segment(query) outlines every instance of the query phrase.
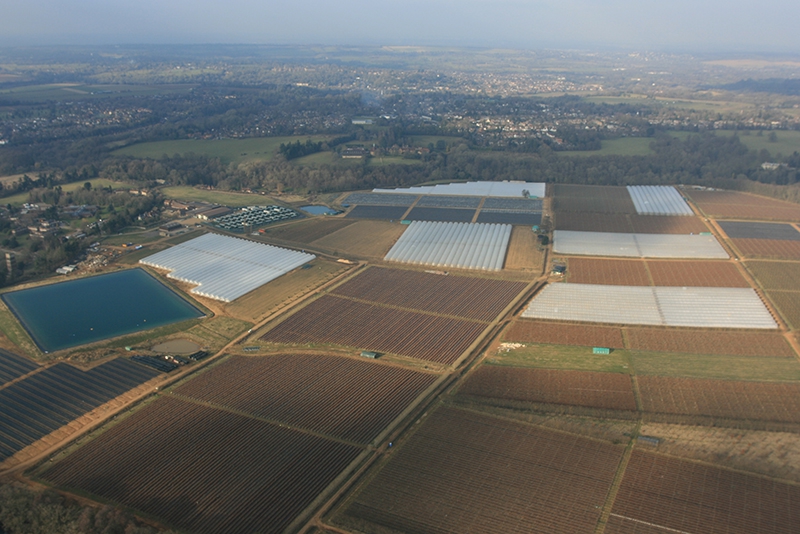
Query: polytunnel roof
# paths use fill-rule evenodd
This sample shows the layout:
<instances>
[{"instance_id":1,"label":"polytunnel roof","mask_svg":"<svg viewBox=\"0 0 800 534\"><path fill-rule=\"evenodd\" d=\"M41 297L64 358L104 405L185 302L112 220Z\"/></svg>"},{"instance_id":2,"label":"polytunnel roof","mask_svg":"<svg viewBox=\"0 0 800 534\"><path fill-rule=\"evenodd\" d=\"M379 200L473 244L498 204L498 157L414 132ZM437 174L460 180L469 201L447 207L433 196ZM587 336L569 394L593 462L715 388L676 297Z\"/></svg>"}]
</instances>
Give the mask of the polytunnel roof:
<instances>
[{"instance_id":1,"label":"polytunnel roof","mask_svg":"<svg viewBox=\"0 0 800 534\"><path fill-rule=\"evenodd\" d=\"M729 259L728 255L713 235L651 234L590 232L563 230L555 230L553 236L553 252L561 254L599 256L665 258Z\"/></svg>"}]
</instances>

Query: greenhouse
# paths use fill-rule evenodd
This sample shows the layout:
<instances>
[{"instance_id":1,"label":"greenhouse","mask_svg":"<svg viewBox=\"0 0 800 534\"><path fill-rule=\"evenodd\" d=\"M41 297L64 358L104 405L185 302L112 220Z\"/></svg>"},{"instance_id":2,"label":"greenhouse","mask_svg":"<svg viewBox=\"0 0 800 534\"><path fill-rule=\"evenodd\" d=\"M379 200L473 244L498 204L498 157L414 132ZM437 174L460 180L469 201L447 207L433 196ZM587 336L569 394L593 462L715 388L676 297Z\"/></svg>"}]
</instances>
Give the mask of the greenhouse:
<instances>
[{"instance_id":1,"label":"greenhouse","mask_svg":"<svg viewBox=\"0 0 800 534\"><path fill-rule=\"evenodd\" d=\"M374 189L373 193L387 193L433 195L456 195L486 197L524 197L523 191L527 191L530 198L545 198L545 184L534 182L511 182L507 181L501 182L479 181L463 183L440 184L433 186L418 186L406 188L388 189Z\"/></svg>"},{"instance_id":2,"label":"greenhouse","mask_svg":"<svg viewBox=\"0 0 800 534\"><path fill-rule=\"evenodd\" d=\"M710 235L610 233L604 232L590 232L563 230L556 230L553 234L554 243L553 251L560 254L623 257L670 258L725 259L730 257L714 236Z\"/></svg>"},{"instance_id":3,"label":"greenhouse","mask_svg":"<svg viewBox=\"0 0 800 534\"><path fill-rule=\"evenodd\" d=\"M272 280L314 259L314 255L276 247L247 240L210 233L180 244L140 260L142 264L169 271L168 278L197 285L191 292L197 295L225 302L230 302Z\"/></svg>"},{"instance_id":4,"label":"greenhouse","mask_svg":"<svg viewBox=\"0 0 800 534\"><path fill-rule=\"evenodd\" d=\"M512 226L503 224L459 223L445 222L413 221L387 254L385 260L403 263L427 265L442 267L487 270L498 270L502 269L511 233Z\"/></svg>"},{"instance_id":5,"label":"greenhouse","mask_svg":"<svg viewBox=\"0 0 800 534\"><path fill-rule=\"evenodd\" d=\"M667 287L610 286L604 285L555 283L546 286L534 299L522 315L527 318L599 323L716 328L776 329L778 325L756 292L749 288Z\"/></svg>"},{"instance_id":6,"label":"greenhouse","mask_svg":"<svg viewBox=\"0 0 800 534\"><path fill-rule=\"evenodd\" d=\"M681 194L673 186L626 186L638 214L647 215L664 215L693 216L694 212L684 200Z\"/></svg>"}]
</instances>

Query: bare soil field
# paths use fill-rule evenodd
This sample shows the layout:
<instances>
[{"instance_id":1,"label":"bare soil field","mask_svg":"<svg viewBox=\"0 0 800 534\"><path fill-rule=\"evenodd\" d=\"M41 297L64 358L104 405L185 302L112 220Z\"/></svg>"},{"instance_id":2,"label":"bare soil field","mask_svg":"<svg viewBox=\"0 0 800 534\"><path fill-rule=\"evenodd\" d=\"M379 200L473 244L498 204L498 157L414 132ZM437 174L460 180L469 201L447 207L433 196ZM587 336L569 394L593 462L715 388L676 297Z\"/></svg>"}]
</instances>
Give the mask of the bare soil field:
<instances>
[{"instance_id":1,"label":"bare soil field","mask_svg":"<svg viewBox=\"0 0 800 534\"><path fill-rule=\"evenodd\" d=\"M487 365L482 365L460 387L459 394L477 397L554 404L563 404L615 410L637 410L630 376L618 373L603 373L563 370L534 369Z\"/></svg>"},{"instance_id":2,"label":"bare soil field","mask_svg":"<svg viewBox=\"0 0 800 534\"><path fill-rule=\"evenodd\" d=\"M732 239L731 241L743 257L754 258L784 259L793 260L800 260L800 241L764 239Z\"/></svg>"},{"instance_id":3,"label":"bare soil field","mask_svg":"<svg viewBox=\"0 0 800 534\"><path fill-rule=\"evenodd\" d=\"M700 218L693 216L672 216L642 215L634 214L629 216L631 223L633 233L656 234L696 234L709 231L709 229Z\"/></svg>"},{"instance_id":4,"label":"bare soil field","mask_svg":"<svg viewBox=\"0 0 800 534\"><path fill-rule=\"evenodd\" d=\"M626 332L629 348L633 350L663 352L676 352L696 354L711 354L778 357L794 357L794 351L784 338L778 334L759 332L727 332L685 329L627 328Z\"/></svg>"},{"instance_id":5,"label":"bare soil field","mask_svg":"<svg viewBox=\"0 0 800 534\"><path fill-rule=\"evenodd\" d=\"M723 532L731 534L749 534L759 532L775 534L787 534L795 532L800 520L800 487L693 462L635 450L629 462L605 530L607 534L653 534L669 532L700 534L714 534Z\"/></svg>"},{"instance_id":6,"label":"bare soil field","mask_svg":"<svg viewBox=\"0 0 800 534\"><path fill-rule=\"evenodd\" d=\"M800 263L756 261L747 261L746 266L750 271L764 290L800 290Z\"/></svg>"},{"instance_id":7,"label":"bare soil field","mask_svg":"<svg viewBox=\"0 0 800 534\"><path fill-rule=\"evenodd\" d=\"M351 254L357 257L376 258L383 258L388 251L402 234L406 227L397 223L392 223L381 221L356 221L356 223L345 227L312 242L313 245L317 245L342 254Z\"/></svg>"},{"instance_id":8,"label":"bare soil field","mask_svg":"<svg viewBox=\"0 0 800 534\"><path fill-rule=\"evenodd\" d=\"M641 400L644 410L650 412L686 415L699 415L737 419L800 423L800 383L753 382L646 376L638 376Z\"/></svg>"},{"instance_id":9,"label":"bare soil field","mask_svg":"<svg viewBox=\"0 0 800 534\"><path fill-rule=\"evenodd\" d=\"M504 339L510 341L564 345L577 345L595 347L624 348L624 344L620 328L572 324L543 322L523 319L518 319L505 334Z\"/></svg>"},{"instance_id":10,"label":"bare soil field","mask_svg":"<svg viewBox=\"0 0 800 534\"><path fill-rule=\"evenodd\" d=\"M157 518L171 526L196 533L247 532L281 533L347 465L362 452L359 448L236 414L168 397L161 397L86 444L59 462L49 465L41 477L55 485L128 507Z\"/></svg>"},{"instance_id":11,"label":"bare soil field","mask_svg":"<svg viewBox=\"0 0 800 534\"><path fill-rule=\"evenodd\" d=\"M544 254L539 249L537 238L535 233L529 227L514 227L512 231L505 262L504 268L510 270L520 270L540 273L543 268Z\"/></svg>"},{"instance_id":12,"label":"bare soil field","mask_svg":"<svg viewBox=\"0 0 800 534\"><path fill-rule=\"evenodd\" d=\"M347 269L346 265L317 258L310 263L309 269L299 268L268 283L226 305L225 311L232 316L255 323L266 317L280 306L302 296L309 291L336 277Z\"/></svg>"},{"instance_id":13,"label":"bare soil field","mask_svg":"<svg viewBox=\"0 0 800 534\"><path fill-rule=\"evenodd\" d=\"M640 430L640 434L660 439L659 444L651 446L652 450L668 455L699 460L735 469L752 472L776 478L800 482L800 435L788 432L777 432L655 423L644 423ZM639 445L644 447L643 442L639 440Z\"/></svg>"},{"instance_id":14,"label":"bare soil field","mask_svg":"<svg viewBox=\"0 0 800 534\"><path fill-rule=\"evenodd\" d=\"M746 193L730 191L705 191L685 190L684 194L688 195L707 216L716 218L774 220L800 222L800 205L792 203Z\"/></svg>"},{"instance_id":15,"label":"bare soil field","mask_svg":"<svg viewBox=\"0 0 800 534\"><path fill-rule=\"evenodd\" d=\"M263 341L279 343L303 344L312 343L329 343L401 355L448 365L454 363L487 327L487 323L455 319L373 305L327 295L313 302L281 323L261 337Z\"/></svg>"},{"instance_id":16,"label":"bare soil field","mask_svg":"<svg viewBox=\"0 0 800 534\"><path fill-rule=\"evenodd\" d=\"M528 285L524 282L514 282L485 278L433 274L417 271L374 267L366 270L335 289L332 293L336 295L405 308L484 321L491 321Z\"/></svg>"},{"instance_id":17,"label":"bare soil field","mask_svg":"<svg viewBox=\"0 0 800 534\"><path fill-rule=\"evenodd\" d=\"M322 218L307 219L284 225L266 229L264 236L288 241L307 244L348 226L356 222L355 220L351 220L339 218L326 217Z\"/></svg>"},{"instance_id":18,"label":"bare soil field","mask_svg":"<svg viewBox=\"0 0 800 534\"><path fill-rule=\"evenodd\" d=\"M644 261L638 260L623 260L583 258L574 257L568 259L567 281L574 283L637 286L650 286L651 282Z\"/></svg>"},{"instance_id":19,"label":"bare soil field","mask_svg":"<svg viewBox=\"0 0 800 534\"><path fill-rule=\"evenodd\" d=\"M711 261L648 261L647 265L655 286L700 287L751 287L734 263Z\"/></svg>"},{"instance_id":20,"label":"bare soil field","mask_svg":"<svg viewBox=\"0 0 800 534\"><path fill-rule=\"evenodd\" d=\"M576 534L593 532L622 454L622 447L611 444L452 408L440 408L425 421L420 429L394 453L391 459L336 520L337 524L364 532L428 532L461 534L467 532L487 534L529 533Z\"/></svg>"},{"instance_id":21,"label":"bare soil field","mask_svg":"<svg viewBox=\"0 0 800 534\"><path fill-rule=\"evenodd\" d=\"M795 329L800 328L800 292L796 291L769 291L767 294L768 298L772 301L782 316L791 327Z\"/></svg>"},{"instance_id":22,"label":"bare soil field","mask_svg":"<svg viewBox=\"0 0 800 534\"><path fill-rule=\"evenodd\" d=\"M633 231L629 220L627 216L623 214L603 213L591 213L575 211L563 211L555 214L555 228L559 230L584 231L621 233L629 233Z\"/></svg>"},{"instance_id":23,"label":"bare soil field","mask_svg":"<svg viewBox=\"0 0 800 534\"><path fill-rule=\"evenodd\" d=\"M554 212L586 212L631 214L636 212L633 202L626 187L604 186L570 185L556 184L553 189L554 193Z\"/></svg>"}]
</instances>

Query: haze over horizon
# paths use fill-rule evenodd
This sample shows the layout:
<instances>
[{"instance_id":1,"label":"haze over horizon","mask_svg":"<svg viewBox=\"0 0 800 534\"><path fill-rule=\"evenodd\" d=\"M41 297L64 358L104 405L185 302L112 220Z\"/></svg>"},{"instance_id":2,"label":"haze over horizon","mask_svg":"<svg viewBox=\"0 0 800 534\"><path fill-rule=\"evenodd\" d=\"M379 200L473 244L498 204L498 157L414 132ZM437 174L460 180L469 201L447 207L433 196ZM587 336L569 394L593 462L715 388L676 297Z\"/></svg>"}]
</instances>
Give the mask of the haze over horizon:
<instances>
[{"instance_id":1,"label":"haze over horizon","mask_svg":"<svg viewBox=\"0 0 800 534\"><path fill-rule=\"evenodd\" d=\"M800 3L783 0L767 0L757 3L740 0L695 2L684 0L657 2L650 0L497 0L490 2L483 0L410 0L390 7L360 0L325 2L318 0L298 0L294 2L240 0L225 2L206 0L161 2L157 0L79 0L68 4L55 0L9 0L0 19L0 46L151 44L191 44L396 45L534 48L626 49L681 52L797 54L800 50L800 32L796 32L796 20L800 20Z\"/></svg>"}]
</instances>

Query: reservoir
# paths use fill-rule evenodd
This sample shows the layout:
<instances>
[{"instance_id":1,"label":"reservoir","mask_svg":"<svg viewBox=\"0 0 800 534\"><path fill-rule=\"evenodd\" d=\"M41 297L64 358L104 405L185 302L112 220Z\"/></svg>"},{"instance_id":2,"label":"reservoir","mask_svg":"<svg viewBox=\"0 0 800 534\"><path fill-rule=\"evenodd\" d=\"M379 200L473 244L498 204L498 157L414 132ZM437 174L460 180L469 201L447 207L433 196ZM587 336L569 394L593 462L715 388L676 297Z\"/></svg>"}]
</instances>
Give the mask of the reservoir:
<instances>
[{"instance_id":1,"label":"reservoir","mask_svg":"<svg viewBox=\"0 0 800 534\"><path fill-rule=\"evenodd\" d=\"M193 318L205 317L201 311L141 268L127 270L6 293L2 295L2 299L26 329L41 350L51 352L158 327Z\"/></svg>"}]
</instances>

